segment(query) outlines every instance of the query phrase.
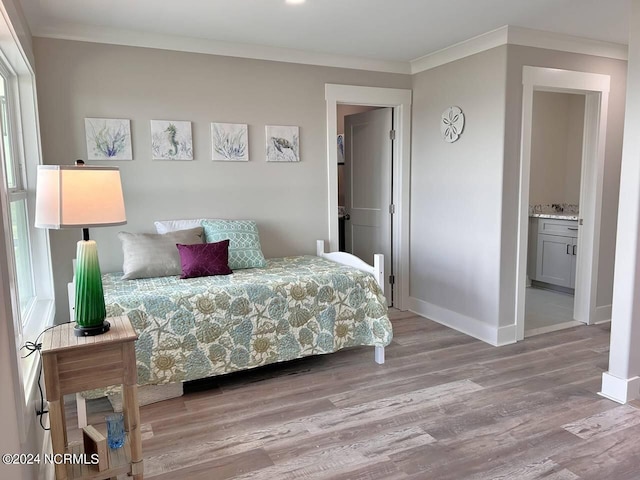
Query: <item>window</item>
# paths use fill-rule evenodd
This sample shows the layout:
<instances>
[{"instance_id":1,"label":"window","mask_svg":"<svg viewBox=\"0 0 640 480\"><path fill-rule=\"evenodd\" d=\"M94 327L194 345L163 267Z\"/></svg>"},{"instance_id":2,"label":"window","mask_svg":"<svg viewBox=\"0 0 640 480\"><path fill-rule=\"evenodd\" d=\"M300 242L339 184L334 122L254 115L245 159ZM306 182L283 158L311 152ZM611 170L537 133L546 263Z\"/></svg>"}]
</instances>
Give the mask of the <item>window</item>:
<instances>
[{"instance_id":1,"label":"window","mask_svg":"<svg viewBox=\"0 0 640 480\"><path fill-rule=\"evenodd\" d=\"M48 231L34 228L35 186L38 166L41 162L40 143L33 69L9 37L0 35L0 152L0 194L2 198L1 222L10 228L3 229L7 250L0 255L7 255L13 315L13 330L17 350L27 341L34 341L42 330L53 323L54 311L54 297ZM33 386L32 378L37 372L35 355L21 361L24 378L25 391ZM0 17L0 34L4 25Z\"/></svg>"},{"instance_id":2,"label":"window","mask_svg":"<svg viewBox=\"0 0 640 480\"><path fill-rule=\"evenodd\" d=\"M7 180L7 190L9 202L16 277L20 316L23 327L29 317L29 313L35 297L34 278L33 274L29 223L25 174L22 167L25 163L15 154L19 151L16 147L16 142L12 133L17 130L12 108L17 100L12 94L11 81L16 77L9 74L5 68L0 68L0 131L2 135L2 147L1 151Z\"/></svg>"}]
</instances>

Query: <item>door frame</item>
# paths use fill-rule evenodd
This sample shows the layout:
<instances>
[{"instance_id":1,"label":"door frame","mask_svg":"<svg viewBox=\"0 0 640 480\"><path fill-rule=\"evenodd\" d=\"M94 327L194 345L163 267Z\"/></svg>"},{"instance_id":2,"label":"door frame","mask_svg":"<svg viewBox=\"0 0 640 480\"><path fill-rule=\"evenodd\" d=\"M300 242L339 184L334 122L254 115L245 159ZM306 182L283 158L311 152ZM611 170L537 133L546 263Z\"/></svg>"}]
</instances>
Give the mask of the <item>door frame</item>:
<instances>
[{"instance_id":1,"label":"door frame","mask_svg":"<svg viewBox=\"0 0 640 480\"><path fill-rule=\"evenodd\" d=\"M395 213L393 225L393 267L395 278L395 307L402 310L408 309L409 287L409 219L410 187L410 143L412 91L408 89L402 89L356 86L351 85L325 84L325 92L327 123L328 213L328 237L331 251L338 251L338 196L337 173L337 150L336 146L337 130L337 104L362 105L393 108L393 123L396 136L393 145L393 167L392 200L395 207ZM365 259L368 263L371 259Z\"/></svg>"},{"instance_id":2,"label":"door frame","mask_svg":"<svg viewBox=\"0 0 640 480\"><path fill-rule=\"evenodd\" d=\"M534 91L581 94L585 96L585 113L581 173L578 251L574 305L574 319L590 325L596 322L596 305L602 199L610 77L606 75L541 67L523 66L523 103L520 166L519 203L517 242L516 278L517 283L515 299L516 311L516 340L524 339L529 210L533 100Z\"/></svg>"}]
</instances>

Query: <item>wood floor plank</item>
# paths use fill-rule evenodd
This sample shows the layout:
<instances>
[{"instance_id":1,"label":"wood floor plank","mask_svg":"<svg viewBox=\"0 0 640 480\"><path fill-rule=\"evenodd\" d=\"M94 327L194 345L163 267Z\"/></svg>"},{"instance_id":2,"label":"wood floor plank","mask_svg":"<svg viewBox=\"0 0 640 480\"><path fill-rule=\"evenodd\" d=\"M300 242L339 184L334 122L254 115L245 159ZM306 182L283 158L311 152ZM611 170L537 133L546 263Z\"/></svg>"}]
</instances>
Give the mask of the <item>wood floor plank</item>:
<instances>
[{"instance_id":1,"label":"wood floor plank","mask_svg":"<svg viewBox=\"0 0 640 480\"><path fill-rule=\"evenodd\" d=\"M201 480L223 480L233 478L239 478L242 476L271 467L273 464L268 455L263 450L249 450L241 454L219 458L210 458L203 462L185 468L180 466L174 466L174 469L160 473L145 473L145 478L152 478L156 480L173 480L178 479ZM145 460L145 470L149 470L149 462Z\"/></svg>"},{"instance_id":2,"label":"wood floor plank","mask_svg":"<svg viewBox=\"0 0 640 480\"><path fill-rule=\"evenodd\" d=\"M349 467L339 470L334 470L325 478L335 480L405 480L409 477L405 473L400 471L392 461L385 461L354 468Z\"/></svg>"},{"instance_id":3,"label":"wood floor plank","mask_svg":"<svg viewBox=\"0 0 640 480\"><path fill-rule=\"evenodd\" d=\"M359 454L370 458L383 457L387 458L391 455L413 448L433 443L435 439L419 427L403 427L394 430L378 431L373 430L368 433L355 437L351 435L346 435L342 432L330 435L325 434L313 436L313 441L294 444L290 443L278 445L278 448L267 447L266 451L276 464L286 463L298 457L310 455L319 450L332 450L341 455L353 453Z\"/></svg>"},{"instance_id":4,"label":"wood floor plank","mask_svg":"<svg viewBox=\"0 0 640 480\"><path fill-rule=\"evenodd\" d=\"M617 431L609 435L593 437L589 440L580 442L576 447L559 452L549 457L561 466L573 472L581 478L587 480L605 479L620 480L638 480L640 476L640 442L636 442L640 434L640 425L635 425L626 429Z\"/></svg>"},{"instance_id":5,"label":"wood floor plank","mask_svg":"<svg viewBox=\"0 0 640 480\"><path fill-rule=\"evenodd\" d=\"M582 326L532 337L516 344L497 348L408 312L391 312L395 339L386 349L386 364L374 364L372 348L351 348L329 355L307 358L187 384L184 396L140 408L146 479L229 479L278 480L282 479L417 480L640 480L640 405L638 401L624 407L597 395L608 359L610 325ZM103 400L90 403L89 422L102 426L110 403ZM69 437L77 436L75 405L66 405Z\"/></svg>"},{"instance_id":6,"label":"wood floor plank","mask_svg":"<svg viewBox=\"0 0 640 480\"><path fill-rule=\"evenodd\" d=\"M556 463L549 459L531 463L527 465L523 466L503 465L495 469L473 475L464 480L482 480L490 478L492 480L535 480L539 479L552 480L576 480L580 477L566 469L562 469Z\"/></svg>"},{"instance_id":7,"label":"wood floor plank","mask_svg":"<svg viewBox=\"0 0 640 480\"><path fill-rule=\"evenodd\" d=\"M621 405L621 406L581 419L575 422L563 425L562 428L585 440L602 437L621 430L640 424L640 411L628 405Z\"/></svg>"}]
</instances>

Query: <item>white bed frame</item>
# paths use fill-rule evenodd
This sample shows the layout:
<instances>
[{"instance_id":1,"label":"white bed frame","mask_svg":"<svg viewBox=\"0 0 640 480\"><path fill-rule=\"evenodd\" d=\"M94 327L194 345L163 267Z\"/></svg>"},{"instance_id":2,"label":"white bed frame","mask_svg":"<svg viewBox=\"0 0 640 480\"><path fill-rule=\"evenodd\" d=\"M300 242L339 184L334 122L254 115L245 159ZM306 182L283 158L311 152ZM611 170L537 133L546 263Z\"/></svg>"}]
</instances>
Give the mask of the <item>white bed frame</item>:
<instances>
[{"instance_id":1,"label":"white bed frame","mask_svg":"<svg viewBox=\"0 0 640 480\"><path fill-rule=\"evenodd\" d=\"M352 267L365 272L371 273L384 293L384 258L383 254L374 254L374 262L372 266L355 256L345 252L325 252L325 244L324 240L317 240L316 245L316 250L317 256L341 264ZM76 397L78 421L78 425L80 429L87 426L87 420L86 399L77 392ZM375 346L374 357L375 362L379 364L384 364L385 360L385 347L379 346ZM75 293L74 282L68 284L69 303L73 322L74 297ZM74 274L75 272L75 259L74 261Z\"/></svg>"},{"instance_id":2,"label":"white bed frame","mask_svg":"<svg viewBox=\"0 0 640 480\"><path fill-rule=\"evenodd\" d=\"M317 240L317 256L364 271L373 275L376 281L384 294L384 258L383 254L374 254L374 262L373 267L359 258L351 254L344 252L325 252L325 242L322 240ZM385 354L384 347L376 346L374 358L376 363L381 364L385 363Z\"/></svg>"}]
</instances>

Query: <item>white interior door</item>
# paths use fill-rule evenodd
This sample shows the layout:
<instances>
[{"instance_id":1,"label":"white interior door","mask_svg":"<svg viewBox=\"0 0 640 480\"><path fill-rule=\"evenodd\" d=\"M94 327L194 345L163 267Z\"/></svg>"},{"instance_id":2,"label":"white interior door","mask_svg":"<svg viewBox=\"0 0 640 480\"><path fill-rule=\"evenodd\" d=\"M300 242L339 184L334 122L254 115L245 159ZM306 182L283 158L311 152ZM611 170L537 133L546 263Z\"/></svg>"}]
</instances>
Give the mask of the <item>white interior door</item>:
<instances>
[{"instance_id":1,"label":"white interior door","mask_svg":"<svg viewBox=\"0 0 640 480\"><path fill-rule=\"evenodd\" d=\"M393 304L392 286L389 281L392 272L392 216L390 208L392 201L392 143L391 136L393 112L392 108L383 108L345 117L345 201L349 217L345 221L345 249L370 264L375 253L384 253L385 283L385 293L389 305Z\"/></svg>"}]
</instances>

